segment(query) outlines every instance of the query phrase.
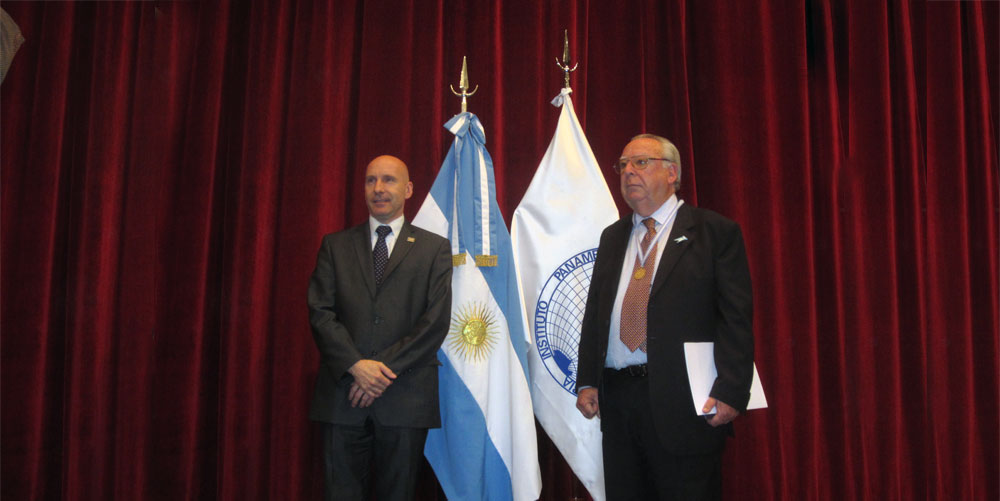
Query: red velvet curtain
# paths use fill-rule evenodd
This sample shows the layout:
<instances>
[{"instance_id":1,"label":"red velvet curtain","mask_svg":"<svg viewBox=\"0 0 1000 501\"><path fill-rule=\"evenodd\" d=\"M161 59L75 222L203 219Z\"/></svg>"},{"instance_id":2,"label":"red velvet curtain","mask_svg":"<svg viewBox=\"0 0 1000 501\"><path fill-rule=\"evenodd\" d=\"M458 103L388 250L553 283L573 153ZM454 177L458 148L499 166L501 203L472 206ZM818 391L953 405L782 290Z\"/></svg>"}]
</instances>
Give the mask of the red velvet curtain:
<instances>
[{"instance_id":1,"label":"red velvet curtain","mask_svg":"<svg viewBox=\"0 0 1000 501\"><path fill-rule=\"evenodd\" d=\"M321 235L361 222L365 215L360 174L375 154L393 153L408 161L416 190L406 215L416 214L452 138L441 126L460 107L447 85L457 83L462 56L467 54L471 83L481 87L469 105L486 126L501 210L511 217L554 131L558 111L547 103L563 84L554 62L568 28L574 62L573 99L599 162L610 165L630 136L647 130L675 139L685 164L681 198L735 218L744 228L754 282L756 359L771 408L741 417L725 455L725 494L732 499L997 499L1000 434L1000 270L998 132L1000 49L997 2L827 0L552 2L233 1L3 3L27 38L2 85L2 234L2 424L2 498L8 499L317 499L319 494L317 431L305 418L318 360L307 322L304 293ZM543 500L586 495L542 433ZM421 499L440 497L431 476L421 485ZM613 173L605 173L622 208Z\"/></svg>"}]
</instances>

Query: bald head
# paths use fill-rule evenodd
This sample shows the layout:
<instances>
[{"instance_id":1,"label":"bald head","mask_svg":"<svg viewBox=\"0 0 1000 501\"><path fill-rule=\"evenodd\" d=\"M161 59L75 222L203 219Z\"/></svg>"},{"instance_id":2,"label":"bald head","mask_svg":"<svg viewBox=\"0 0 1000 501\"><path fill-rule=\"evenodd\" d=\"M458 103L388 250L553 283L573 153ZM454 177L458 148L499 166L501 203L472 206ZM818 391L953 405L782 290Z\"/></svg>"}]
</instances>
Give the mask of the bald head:
<instances>
[{"instance_id":1,"label":"bald head","mask_svg":"<svg viewBox=\"0 0 1000 501\"><path fill-rule=\"evenodd\" d=\"M365 178L365 189L366 201L371 216L382 223L388 223L403 215L404 201L412 196L412 182L410 182L406 164L398 158L390 155L383 155L375 158L367 166Z\"/></svg>"}]
</instances>

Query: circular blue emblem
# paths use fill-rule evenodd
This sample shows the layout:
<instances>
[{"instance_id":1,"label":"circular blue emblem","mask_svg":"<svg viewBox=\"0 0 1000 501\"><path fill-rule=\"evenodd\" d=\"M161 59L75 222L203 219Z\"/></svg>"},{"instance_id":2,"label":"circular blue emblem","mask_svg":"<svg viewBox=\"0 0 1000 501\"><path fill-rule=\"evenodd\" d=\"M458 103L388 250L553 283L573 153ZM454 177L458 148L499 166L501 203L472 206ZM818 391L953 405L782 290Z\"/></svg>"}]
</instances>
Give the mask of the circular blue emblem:
<instances>
[{"instance_id":1,"label":"circular blue emblem","mask_svg":"<svg viewBox=\"0 0 1000 501\"><path fill-rule=\"evenodd\" d=\"M570 258L557 268L547 280L537 301L533 323L536 348L542 361L552 378L567 392L576 395L576 383L578 364L578 350L582 323L597 250L593 248L582 252Z\"/></svg>"}]
</instances>

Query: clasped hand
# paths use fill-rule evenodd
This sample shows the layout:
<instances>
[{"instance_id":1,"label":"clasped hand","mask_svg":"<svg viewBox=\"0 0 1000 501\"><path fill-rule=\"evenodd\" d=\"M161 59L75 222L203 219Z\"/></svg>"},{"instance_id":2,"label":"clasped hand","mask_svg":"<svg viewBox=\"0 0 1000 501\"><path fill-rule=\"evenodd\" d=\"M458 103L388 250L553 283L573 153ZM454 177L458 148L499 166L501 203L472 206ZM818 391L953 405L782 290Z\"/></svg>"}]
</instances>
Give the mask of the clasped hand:
<instances>
[{"instance_id":1,"label":"clasped hand","mask_svg":"<svg viewBox=\"0 0 1000 501\"><path fill-rule=\"evenodd\" d=\"M362 359L355 363L348 371L355 379L351 386L349 397L352 407L368 407L373 403L374 399L380 397L397 375L383 363L375 360Z\"/></svg>"}]
</instances>

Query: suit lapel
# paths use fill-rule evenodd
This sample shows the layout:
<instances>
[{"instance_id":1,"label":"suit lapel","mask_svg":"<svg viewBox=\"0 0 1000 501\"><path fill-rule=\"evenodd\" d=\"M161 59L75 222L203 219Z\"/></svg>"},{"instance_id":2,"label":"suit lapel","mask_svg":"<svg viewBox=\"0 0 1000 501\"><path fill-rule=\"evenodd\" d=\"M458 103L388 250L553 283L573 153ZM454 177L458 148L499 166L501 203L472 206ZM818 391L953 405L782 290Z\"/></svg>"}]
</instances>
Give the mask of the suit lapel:
<instances>
[{"instance_id":1,"label":"suit lapel","mask_svg":"<svg viewBox=\"0 0 1000 501\"><path fill-rule=\"evenodd\" d=\"M353 238L355 250L360 266L359 270L368 289L370 297L374 297L376 290L374 279L374 267L372 254L370 226L367 221L363 224L355 227Z\"/></svg>"},{"instance_id":2,"label":"suit lapel","mask_svg":"<svg viewBox=\"0 0 1000 501\"><path fill-rule=\"evenodd\" d=\"M414 230L408 221L404 221L403 227L401 229L400 234L396 237L392 252L383 275L383 283L387 280L393 271L401 262L406 256L415 243Z\"/></svg>"},{"instance_id":3,"label":"suit lapel","mask_svg":"<svg viewBox=\"0 0 1000 501\"><path fill-rule=\"evenodd\" d=\"M650 293L651 296L657 292L659 288L663 286L667 278L681 257L691 245L695 235L693 231L694 221L689 207L685 204L680 207L670 234L661 244L666 246L661 257L661 262L658 267Z\"/></svg>"},{"instance_id":4,"label":"suit lapel","mask_svg":"<svg viewBox=\"0 0 1000 501\"><path fill-rule=\"evenodd\" d=\"M607 302L607 308L605 318L610 318L611 310L614 306L614 298L617 297L621 273L632 232L632 213L620 219L612 230L612 240L615 244L608 250L611 252L610 256L609 277L608 282L612 289L609 296L612 300Z\"/></svg>"}]
</instances>

